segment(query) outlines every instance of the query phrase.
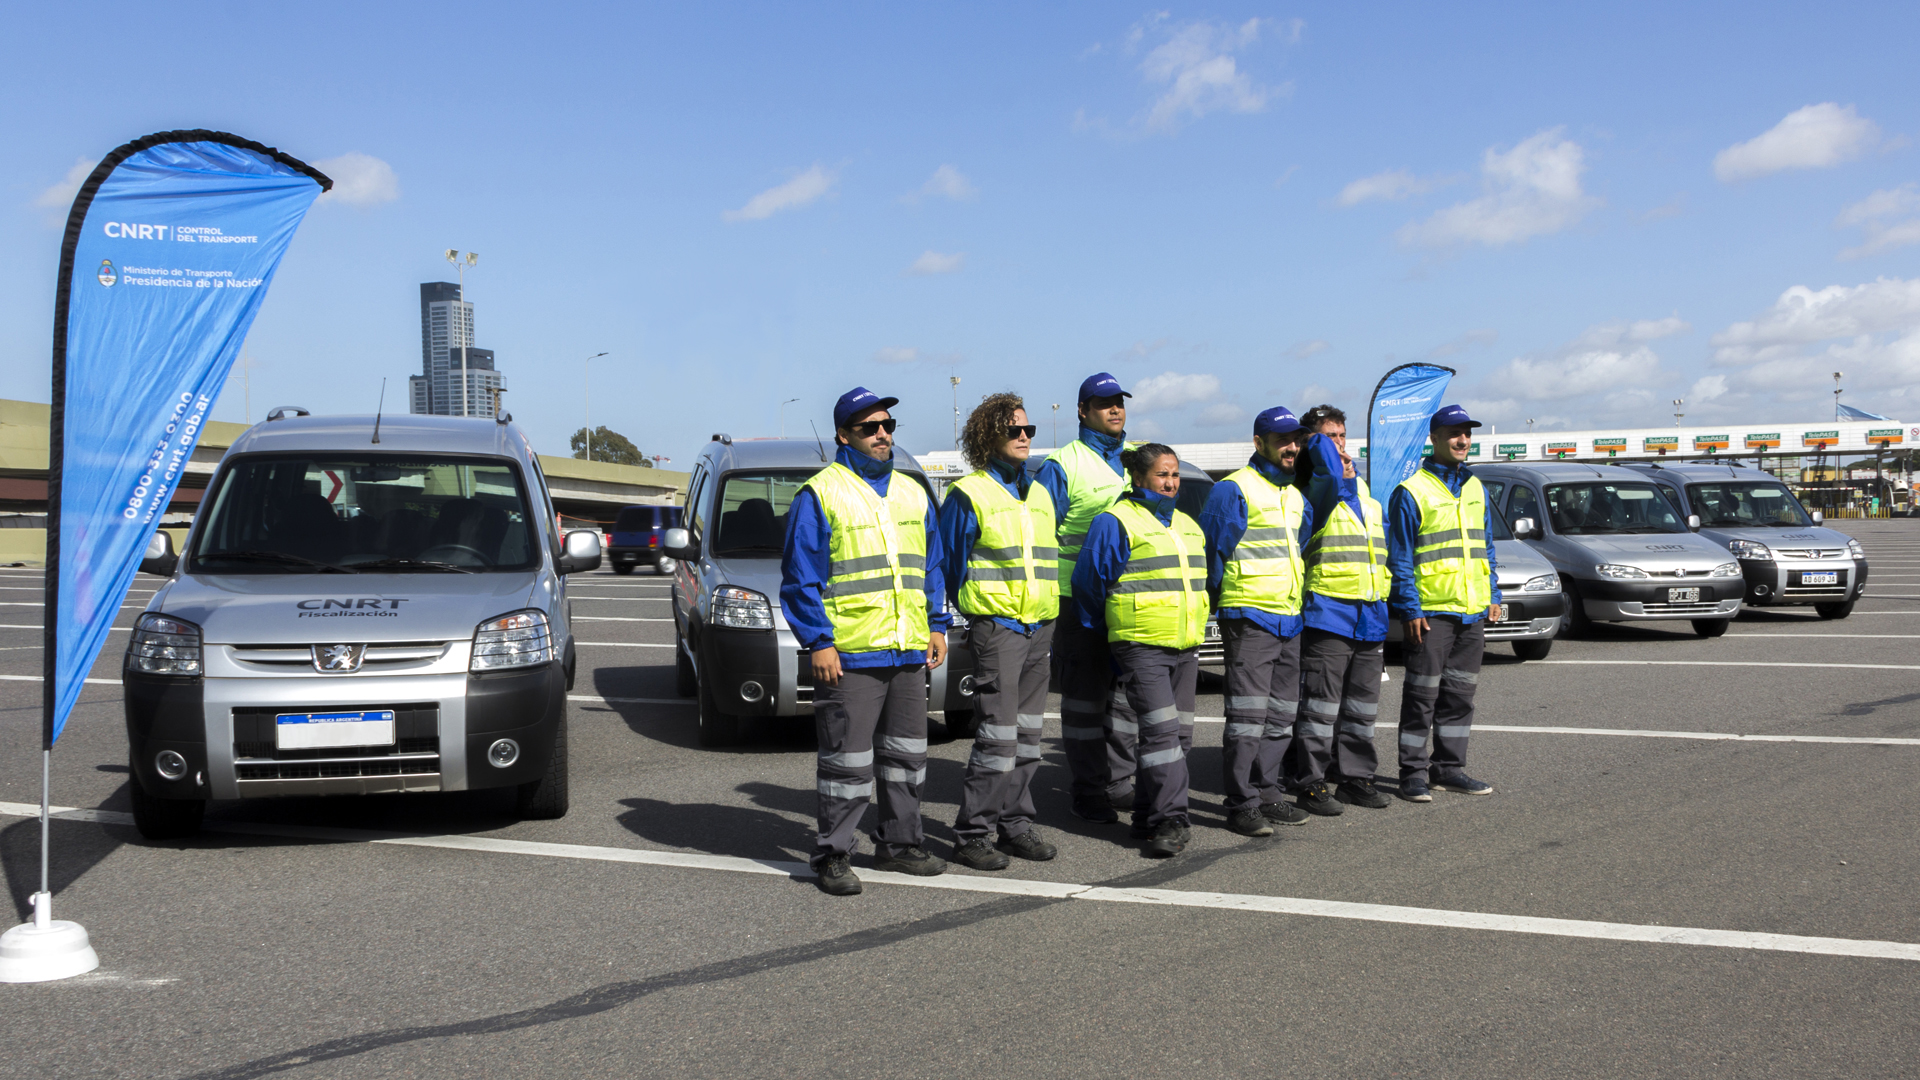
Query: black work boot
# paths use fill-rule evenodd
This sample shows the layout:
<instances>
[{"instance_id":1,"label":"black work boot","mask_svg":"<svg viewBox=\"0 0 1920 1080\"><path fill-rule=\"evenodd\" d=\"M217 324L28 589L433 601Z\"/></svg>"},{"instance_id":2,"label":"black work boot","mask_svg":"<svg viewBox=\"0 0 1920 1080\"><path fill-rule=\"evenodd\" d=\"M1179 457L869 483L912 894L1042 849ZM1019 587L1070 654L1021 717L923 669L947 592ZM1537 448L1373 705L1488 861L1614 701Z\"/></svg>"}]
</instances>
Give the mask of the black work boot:
<instances>
[{"instance_id":1,"label":"black work boot","mask_svg":"<svg viewBox=\"0 0 1920 1080\"><path fill-rule=\"evenodd\" d=\"M1297 801L1299 808L1311 814L1323 816L1340 816L1344 811L1344 807L1337 801L1324 783L1315 783L1300 791Z\"/></svg>"},{"instance_id":2,"label":"black work boot","mask_svg":"<svg viewBox=\"0 0 1920 1080\"><path fill-rule=\"evenodd\" d=\"M1036 830L1029 827L1029 830L1015 836L1002 839L998 845L1001 850L1013 856L1032 861L1050 861L1056 857L1058 850L1056 846L1041 839Z\"/></svg>"},{"instance_id":3,"label":"black work boot","mask_svg":"<svg viewBox=\"0 0 1920 1080\"><path fill-rule=\"evenodd\" d=\"M1273 828L1256 807L1243 807L1229 812L1227 818L1227 828L1240 835L1250 837L1268 837L1273 835Z\"/></svg>"},{"instance_id":4,"label":"black work boot","mask_svg":"<svg viewBox=\"0 0 1920 1080\"><path fill-rule=\"evenodd\" d=\"M1284 802L1275 802L1262 805L1258 810L1268 822L1276 825L1295 826L1304 825L1309 817L1308 813L1295 805Z\"/></svg>"},{"instance_id":5,"label":"black work boot","mask_svg":"<svg viewBox=\"0 0 1920 1080\"><path fill-rule=\"evenodd\" d=\"M1388 807L1391 801L1388 796L1378 790L1371 779L1341 781L1334 795L1339 801L1364 808L1381 809Z\"/></svg>"},{"instance_id":6,"label":"black work boot","mask_svg":"<svg viewBox=\"0 0 1920 1080\"><path fill-rule=\"evenodd\" d=\"M815 865L818 886L823 892L837 896L857 895L863 891L863 886L851 868L848 854L835 853L827 856Z\"/></svg>"},{"instance_id":7,"label":"black work boot","mask_svg":"<svg viewBox=\"0 0 1920 1080\"><path fill-rule=\"evenodd\" d=\"M876 855L874 866L877 870L929 877L943 873L947 867L946 862L929 854L919 847L911 847L889 855Z\"/></svg>"},{"instance_id":8,"label":"black work boot","mask_svg":"<svg viewBox=\"0 0 1920 1080\"><path fill-rule=\"evenodd\" d=\"M1152 840L1146 845L1145 852L1151 858L1168 858L1178 855L1186 846L1190 837L1189 825L1179 819L1169 818L1156 827Z\"/></svg>"},{"instance_id":9,"label":"black work boot","mask_svg":"<svg viewBox=\"0 0 1920 1080\"><path fill-rule=\"evenodd\" d=\"M953 861L969 868L982 871L994 871L1005 869L1010 863L1008 856L996 850L982 837L972 837L956 846L953 856Z\"/></svg>"}]
</instances>

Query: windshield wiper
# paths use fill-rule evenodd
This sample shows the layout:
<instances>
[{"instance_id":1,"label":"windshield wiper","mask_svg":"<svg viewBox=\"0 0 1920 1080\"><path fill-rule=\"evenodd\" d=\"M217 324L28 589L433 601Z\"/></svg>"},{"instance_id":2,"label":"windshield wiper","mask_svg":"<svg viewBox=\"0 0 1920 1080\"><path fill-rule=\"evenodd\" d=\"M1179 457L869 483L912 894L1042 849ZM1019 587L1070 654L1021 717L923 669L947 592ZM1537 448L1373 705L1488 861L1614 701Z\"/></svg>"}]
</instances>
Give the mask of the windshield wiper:
<instances>
[{"instance_id":1,"label":"windshield wiper","mask_svg":"<svg viewBox=\"0 0 1920 1080\"><path fill-rule=\"evenodd\" d=\"M249 550L251 551L202 553L196 556L196 560L229 559L252 561L279 562L283 564L314 567L324 571L350 574L357 573L357 570L342 566L310 559L284 552Z\"/></svg>"},{"instance_id":2,"label":"windshield wiper","mask_svg":"<svg viewBox=\"0 0 1920 1080\"><path fill-rule=\"evenodd\" d=\"M475 570L443 562L410 558L387 558L378 560L351 564L356 569L424 568L466 574L474 574Z\"/></svg>"},{"instance_id":3,"label":"windshield wiper","mask_svg":"<svg viewBox=\"0 0 1920 1080\"><path fill-rule=\"evenodd\" d=\"M1613 531L1623 534L1643 534L1664 533L1676 531L1662 527L1642 525L1644 526L1636 526L1626 527Z\"/></svg>"}]
</instances>

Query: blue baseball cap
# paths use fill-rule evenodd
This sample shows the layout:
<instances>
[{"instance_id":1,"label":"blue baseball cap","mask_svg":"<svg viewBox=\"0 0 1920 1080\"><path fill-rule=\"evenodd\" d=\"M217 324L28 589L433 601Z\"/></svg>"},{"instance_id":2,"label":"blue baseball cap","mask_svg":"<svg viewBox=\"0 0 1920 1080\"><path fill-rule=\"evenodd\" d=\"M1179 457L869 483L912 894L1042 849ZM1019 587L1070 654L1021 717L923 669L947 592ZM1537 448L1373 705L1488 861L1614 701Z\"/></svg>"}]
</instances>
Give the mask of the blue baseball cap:
<instances>
[{"instance_id":1,"label":"blue baseball cap","mask_svg":"<svg viewBox=\"0 0 1920 1080\"><path fill-rule=\"evenodd\" d=\"M1131 394L1123 390L1119 382L1111 373L1100 372L1086 378L1079 388L1078 403L1085 404L1090 398L1115 396L1131 397Z\"/></svg>"},{"instance_id":2,"label":"blue baseball cap","mask_svg":"<svg viewBox=\"0 0 1920 1080\"><path fill-rule=\"evenodd\" d=\"M1473 420L1462 406L1455 404L1443 406L1430 420L1430 430L1450 426L1465 426L1470 428L1483 426L1480 422Z\"/></svg>"},{"instance_id":3,"label":"blue baseball cap","mask_svg":"<svg viewBox=\"0 0 1920 1080\"><path fill-rule=\"evenodd\" d=\"M1283 406L1276 406L1260 413L1255 419L1253 432L1255 436L1267 434L1288 434L1301 430L1302 426L1296 416L1288 409Z\"/></svg>"},{"instance_id":4,"label":"blue baseball cap","mask_svg":"<svg viewBox=\"0 0 1920 1080\"><path fill-rule=\"evenodd\" d=\"M895 397L880 397L864 387L858 385L838 398L834 411L834 420L836 428L846 428L854 417L865 411L877 408L889 409L898 403L899 399Z\"/></svg>"}]
</instances>

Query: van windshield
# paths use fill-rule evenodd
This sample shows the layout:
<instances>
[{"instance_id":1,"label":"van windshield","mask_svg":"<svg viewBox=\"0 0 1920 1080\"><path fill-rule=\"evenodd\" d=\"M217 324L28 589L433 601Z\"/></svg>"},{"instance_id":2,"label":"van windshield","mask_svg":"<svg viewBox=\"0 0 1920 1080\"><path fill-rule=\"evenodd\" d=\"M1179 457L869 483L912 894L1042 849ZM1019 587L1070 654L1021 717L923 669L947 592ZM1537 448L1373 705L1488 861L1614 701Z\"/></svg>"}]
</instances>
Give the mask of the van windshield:
<instances>
[{"instance_id":1,"label":"van windshield","mask_svg":"<svg viewBox=\"0 0 1920 1080\"><path fill-rule=\"evenodd\" d=\"M786 533L788 509L794 497L817 470L733 473L725 477L715 509L718 524L711 550L716 555L777 556L782 552Z\"/></svg>"},{"instance_id":2,"label":"van windshield","mask_svg":"<svg viewBox=\"0 0 1920 1080\"><path fill-rule=\"evenodd\" d=\"M1643 533L1684 533L1688 529L1670 501L1659 492L1653 483L1591 483L1548 485L1545 490L1546 503L1554 531L1566 535L1632 534Z\"/></svg>"},{"instance_id":3,"label":"van windshield","mask_svg":"<svg viewBox=\"0 0 1920 1080\"><path fill-rule=\"evenodd\" d=\"M1714 483L1687 484L1688 501L1706 527L1811 527L1812 521L1786 487L1776 482L1727 481Z\"/></svg>"},{"instance_id":4,"label":"van windshield","mask_svg":"<svg viewBox=\"0 0 1920 1080\"><path fill-rule=\"evenodd\" d=\"M190 572L241 573L526 571L539 564L538 528L516 466L505 459L371 455L252 455L229 463L205 503L190 558Z\"/></svg>"}]
</instances>

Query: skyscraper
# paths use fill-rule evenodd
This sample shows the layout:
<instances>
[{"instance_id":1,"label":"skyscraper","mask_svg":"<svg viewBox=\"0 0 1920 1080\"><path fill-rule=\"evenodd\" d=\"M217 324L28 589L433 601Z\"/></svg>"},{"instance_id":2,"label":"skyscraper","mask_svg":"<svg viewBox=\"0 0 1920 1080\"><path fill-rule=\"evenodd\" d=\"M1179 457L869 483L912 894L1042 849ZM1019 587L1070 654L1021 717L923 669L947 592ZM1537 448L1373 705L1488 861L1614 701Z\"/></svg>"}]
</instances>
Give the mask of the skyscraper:
<instances>
[{"instance_id":1,"label":"skyscraper","mask_svg":"<svg viewBox=\"0 0 1920 1080\"><path fill-rule=\"evenodd\" d=\"M475 347L473 305L460 299L458 284L443 282L421 283L422 374L409 378L410 412L443 415L462 415L461 375L463 346L465 351L466 385L466 416L492 416L498 393L504 389L502 376L494 369L493 351Z\"/></svg>"}]
</instances>

